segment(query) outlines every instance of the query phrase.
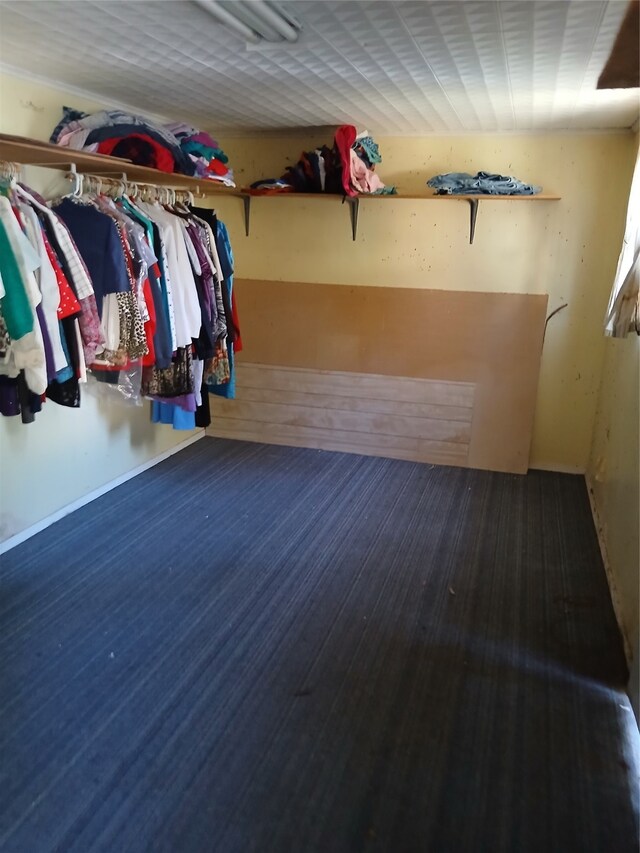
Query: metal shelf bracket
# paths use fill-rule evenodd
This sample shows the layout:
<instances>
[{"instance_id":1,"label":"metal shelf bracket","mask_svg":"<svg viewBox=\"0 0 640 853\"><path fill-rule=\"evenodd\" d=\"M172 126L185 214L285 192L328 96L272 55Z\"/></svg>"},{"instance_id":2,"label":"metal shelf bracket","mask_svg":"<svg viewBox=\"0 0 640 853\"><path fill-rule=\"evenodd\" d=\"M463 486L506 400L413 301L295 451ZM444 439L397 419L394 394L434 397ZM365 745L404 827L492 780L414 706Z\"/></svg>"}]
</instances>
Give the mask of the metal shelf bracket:
<instances>
[{"instance_id":1,"label":"metal shelf bracket","mask_svg":"<svg viewBox=\"0 0 640 853\"><path fill-rule=\"evenodd\" d=\"M470 207L470 224L469 243L473 244L474 240L475 230L478 211L478 207L479 203L478 199L467 199Z\"/></svg>"},{"instance_id":2,"label":"metal shelf bracket","mask_svg":"<svg viewBox=\"0 0 640 853\"><path fill-rule=\"evenodd\" d=\"M243 201L244 215L245 230L245 234L248 238L250 231L250 223L251 201L251 196L248 194L244 194L242 197Z\"/></svg>"},{"instance_id":3,"label":"metal shelf bracket","mask_svg":"<svg viewBox=\"0 0 640 853\"><path fill-rule=\"evenodd\" d=\"M352 232L352 240L356 242L358 227L358 223L360 200L358 197L351 197L343 196L343 203L348 203L349 209Z\"/></svg>"}]
</instances>

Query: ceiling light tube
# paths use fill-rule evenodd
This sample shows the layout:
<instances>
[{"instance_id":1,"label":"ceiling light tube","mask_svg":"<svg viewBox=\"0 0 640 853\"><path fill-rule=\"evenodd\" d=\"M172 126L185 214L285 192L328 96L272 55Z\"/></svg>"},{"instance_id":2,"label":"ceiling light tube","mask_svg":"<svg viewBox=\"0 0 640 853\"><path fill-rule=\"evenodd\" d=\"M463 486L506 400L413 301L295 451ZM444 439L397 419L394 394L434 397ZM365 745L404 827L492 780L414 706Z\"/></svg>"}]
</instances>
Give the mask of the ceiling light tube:
<instances>
[{"instance_id":1,"label":"ceiling light tube","mask_svg":"<svg viewBox=\"0 0 640 853\"><path fill-rule=\"evenodd\" d=\"M271 7L266 0L251 0L250 7L254 14L278 32L286 41L293 42L297 41L298 37L298 31L276 12Z\"/></svg>"},{"instance_id":2,"label":"ceiling light tube","mask_svg":"<svg viewBox=\"0 0 640 853\"><path fill-rule=\"evenodd\" d=\"M301 22L295 17L287 7L274 0L269 0L270 7L282 18L289 23L292 27L298 31L303 29Z\"/></svg>"},{"instance_id":3,"label":"ceiling light tube","mask_svg":"<svg viewBox=\"0 0 640 853\"><path fill-rule=\"evenodd\" d=\"M246 25L254 31L259 37L270 42L282 42L282 35L269 25L253 12L253 3L249 2L238 2L238 0L234 0L231 2L226 2L225 7L227 11L242 23Z\"/></svg>"},{"instance_id":4,"label":"ceiling light tube","mask_svg":"<svg viewBox=\"0 0 640 853\"><path fill-rule=\"evenodd\" d=\"M209 14L216 18L219 22L227 26L241 36L247 41L256 44L260 41L260 37L251 28L247 26L224 8L217 0L193 0L193 2Z\"/></svg>"}]
</instances>

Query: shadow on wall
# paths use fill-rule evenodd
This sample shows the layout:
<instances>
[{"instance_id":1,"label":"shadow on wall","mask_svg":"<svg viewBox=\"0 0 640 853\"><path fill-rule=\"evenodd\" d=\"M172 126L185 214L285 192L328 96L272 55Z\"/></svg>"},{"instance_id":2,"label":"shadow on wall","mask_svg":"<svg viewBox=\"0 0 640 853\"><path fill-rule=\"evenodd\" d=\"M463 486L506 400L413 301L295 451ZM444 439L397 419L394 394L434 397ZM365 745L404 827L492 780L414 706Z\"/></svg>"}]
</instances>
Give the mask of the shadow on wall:
<instances>
[{"instance_id":1,"label":"shadow on wall","mask_svg":"<svg viewBox=\"0 0 640 853\"><path fill-rule=\"evenodd\" d=\"M151 423L150 412L150 402L144 398L139 405L128 395L128 389L123 385L123 392L114 387L109 387L90 380L86 392L96 399L99 413L111 438L118 436L128 437L127 444L134 450L158 451L158 438L161 436L163 443L176 444L199 431L174 431L170 426Z\"/></svg>"}]
</instances>

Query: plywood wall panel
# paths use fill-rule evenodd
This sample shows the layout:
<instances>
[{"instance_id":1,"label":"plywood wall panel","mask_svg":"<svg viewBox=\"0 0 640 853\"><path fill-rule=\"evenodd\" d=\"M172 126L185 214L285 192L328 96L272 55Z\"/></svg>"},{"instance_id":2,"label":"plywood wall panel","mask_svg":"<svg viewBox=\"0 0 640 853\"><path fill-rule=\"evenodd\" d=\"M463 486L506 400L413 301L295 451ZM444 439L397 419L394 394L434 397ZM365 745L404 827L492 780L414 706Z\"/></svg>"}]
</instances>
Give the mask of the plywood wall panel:
<instances>
[{"instance_id":1,"label":"plywood wall panel","mask_svg":"<svg viewBox=\"0 0 640 853\"><path fill-rule=\"evenodd\" d=\"M235 284L241 315L244 349L239 359L238 391L241 404L243 386L267 392L318 394L325 398L370 399L415 405L455 407L455 415L435 419L423 412L424 421L458 421L462 409L473 413L465 418L471 425L465 459L452 464L520 473L527 471L547 301L546 295L485 293L248 280L239 279ZM343 405L335 428L354 423L347 418L354 404ZM434 436L423 433L424 440L444 438L441 431ZM354 394L353 374L359 374L358 392ZM269 377L259 369L263 367L276 371ZM290 368L306 369L304 377Z\"/></svg>"}]
</instances>

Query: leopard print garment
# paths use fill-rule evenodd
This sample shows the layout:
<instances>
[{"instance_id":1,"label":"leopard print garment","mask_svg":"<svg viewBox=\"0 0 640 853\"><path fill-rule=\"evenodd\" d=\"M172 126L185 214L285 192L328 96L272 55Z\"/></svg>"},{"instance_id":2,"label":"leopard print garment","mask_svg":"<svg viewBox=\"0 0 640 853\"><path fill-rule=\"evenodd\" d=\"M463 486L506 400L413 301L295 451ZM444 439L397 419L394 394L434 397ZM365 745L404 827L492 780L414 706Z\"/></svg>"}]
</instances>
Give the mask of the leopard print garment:
<instances>
[{"instance_id":1,"label":"leopard print garment","mask_svg":"<svg viewBox=\"0 0 640 853\"><path fill-rule=\"evenodd\" d=\"M4 358L10 345L11 341L6 325L4 318L0 311L0 357Z\"/></svg>"},{"instance_id":2,"label":"leopard print garment","mask_svg":"<svg viewBox=\"0 0 640 853\"><path fill-rule=\"evenodd\" d=\"M120 341L119 350L126 352L131 360L136 360L147 354L149 350L146 341L144 326L135 296L130 292L116 294L118 304L120 324Z\"/></svg>"}]
</instances>

